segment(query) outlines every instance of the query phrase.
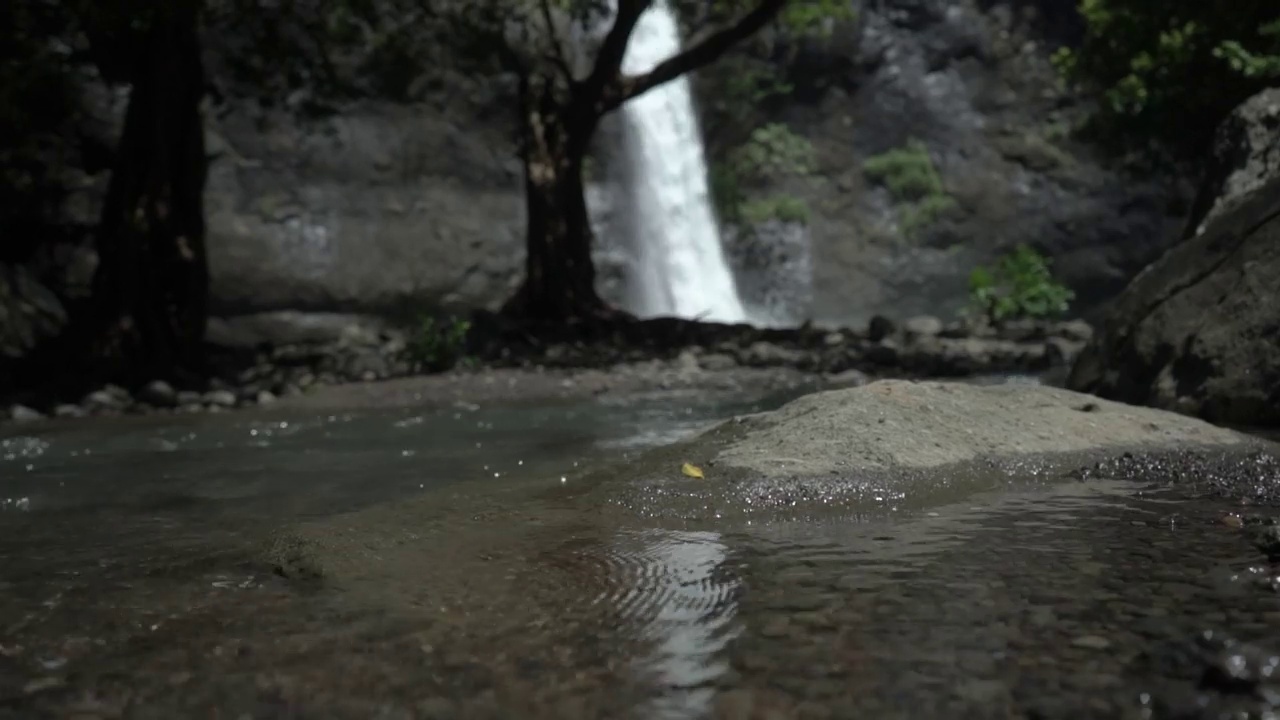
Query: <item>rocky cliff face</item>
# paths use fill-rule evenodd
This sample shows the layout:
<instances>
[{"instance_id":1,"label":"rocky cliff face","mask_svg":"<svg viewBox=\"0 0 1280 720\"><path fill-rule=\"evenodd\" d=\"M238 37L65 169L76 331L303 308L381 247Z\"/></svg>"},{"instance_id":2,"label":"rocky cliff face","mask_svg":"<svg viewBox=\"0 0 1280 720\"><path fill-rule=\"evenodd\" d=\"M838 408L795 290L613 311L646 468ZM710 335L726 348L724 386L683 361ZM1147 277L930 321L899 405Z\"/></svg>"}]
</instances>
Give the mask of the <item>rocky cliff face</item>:
<instances>
[{"instance_id":1,"label":"rocky cliff face","mask_svg":"<svg viewBox=\"0 0 1280 720\"><path fill-rule=\"evenodd\" d=\"M968 271L1025 241L1053 258L1058 275L1078 294L1077 310L1087 311L1123 288L1129 278L1168 247L1184 220L1184 186L1129 175L1066 135L1084 111L1061 94L1048 57L1054 46L1041 28L1068 35L1071 28L1055 15L1071 11L1072 2L975 3L958 0L889 0L863 5L857 24L796 53L788 69L794 93L763 116L787 125L814 145L820 165L812 177L765 190L795 194L810 206L815 317L826 320L862 319L877 312L901 317L917 313L948 314L966 303ZM909 158L912 147L922 151L913 159L931 164L941 181L942 193L915 201L894 197L893 178L869 174L867 163L894 156ZM713 121L707 127L713 149L724 150ZM929 219L926 204L936 201L950 207Z\"/></svg>"},{"instance_id":2,"label":"rocky cliff face","mask_svg":"<svg viewBox=\"0 0 1280 720\"><path fill-rule=\"evenodd\" d=\"M1050 44L1038 27L1066 28L1062 22L1033 22L1071 10L1070 0L879 0L859 3L857 21L777 62L791 78L792 91L754 110L752 121L784 123L813 146L820 161L815 172L762 190L792 194L810 208L806 226L727 227L727 242L744 290L761 304L789 303L803 307L796 316L837 323L862 322L875 313L903 317L923 312L946 315L965 304L968 271L1020 242L1030 242L1049 255L1086 310L1118 291L1135 272L1165 249L1184 215L1182 187L1125 174L1063 136L1079 111L1059 95L1048 59ZM210 111L209 244L215 314L228 315L284 310L387 313L430 307L494 307L518 283L523 254L520 173L509 131L510 87L506 80L445 75L417 85L406 102L367 100L345 107L334 117L311 120L261 112L252 101L230 98ZM950 209L924 222L865 169L867 161L910 145L917 140L941 181ZM724 68L702 72L698 84L711 156L731 150L732 135L715 111L725 92ZM767 264L782 256L779 286L771 288ZM771 251L769 237L785 238L787 247ZM123 108L114 95L107 117Z\"/></svg>"},{"instance_id":3,"label":"rocky cliff face","mask_svg":"<svg viewBox=\"0 0 1280 720\"><path fill-rule=\"evenodd\" d=\"M281 310L384 312L450 305L473 307L501 303L518 279L523 249L519 167L498 123L469 122L462 110L368 102L326 119L307 122L283 115L260 116L252 106L232 104L211 125L213 160L208 183L209 246L214 313L226 314Z\"/></svg>"}]
</instances>

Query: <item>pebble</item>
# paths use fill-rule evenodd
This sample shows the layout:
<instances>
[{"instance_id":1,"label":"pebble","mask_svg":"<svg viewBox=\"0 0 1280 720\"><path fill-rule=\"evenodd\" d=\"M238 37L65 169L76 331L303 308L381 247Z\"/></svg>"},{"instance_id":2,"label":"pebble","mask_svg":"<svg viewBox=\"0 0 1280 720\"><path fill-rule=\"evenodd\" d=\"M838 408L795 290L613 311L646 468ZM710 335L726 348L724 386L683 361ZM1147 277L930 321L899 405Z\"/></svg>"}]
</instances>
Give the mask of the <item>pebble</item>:
<instances>
[{"instance_id":1,"label":"pebble","mask_svg":"<svg viewBox=\"0 0 1280 720\"><path fill-rule=\"evenodd\" d=\"M1104 637L1093 635L1086 635L1075 638L1072 642L1073 646L1078 648L1100 650L1106 649L1111 646L1111 642Z\"/></svg>"}]
</instances>

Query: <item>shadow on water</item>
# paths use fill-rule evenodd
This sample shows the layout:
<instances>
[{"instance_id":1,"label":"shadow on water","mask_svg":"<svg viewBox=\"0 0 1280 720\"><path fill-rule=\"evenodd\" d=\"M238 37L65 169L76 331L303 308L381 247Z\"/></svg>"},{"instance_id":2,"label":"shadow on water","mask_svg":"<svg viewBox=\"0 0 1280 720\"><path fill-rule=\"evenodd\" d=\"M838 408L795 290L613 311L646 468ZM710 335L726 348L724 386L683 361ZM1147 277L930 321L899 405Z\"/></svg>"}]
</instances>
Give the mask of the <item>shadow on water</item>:
<instances>
[{"instance_id":1,"label":"shadow on water","mask_svg":"<svg viewBox=\"0 0 1280 720\"><path fill-rule=\"evenodd\" d=\"M533 499L576 462L621 455L693 432L719 417L762 409L784 401L660 394L620 403L598 402L527 408L473 407L317 416L242 415L70 425L2 441L0 452L0 658L0 718L83 717L595 718L810 717L943 718L1214 717L1267 705L1268 684L1240 694L1202 688L1204 631L1265 643L1280 632L1276 572L1221 515L1232 508L1130 483L1096 480L988 494L887 519L852 518L663 530ZM396 499L437 498L442 511L407 536L376 537L320 582L283 580L256 560L263 530L303 518L341 529L341 513L366 507L394 518Z\"/></svg>"}]
</instances>

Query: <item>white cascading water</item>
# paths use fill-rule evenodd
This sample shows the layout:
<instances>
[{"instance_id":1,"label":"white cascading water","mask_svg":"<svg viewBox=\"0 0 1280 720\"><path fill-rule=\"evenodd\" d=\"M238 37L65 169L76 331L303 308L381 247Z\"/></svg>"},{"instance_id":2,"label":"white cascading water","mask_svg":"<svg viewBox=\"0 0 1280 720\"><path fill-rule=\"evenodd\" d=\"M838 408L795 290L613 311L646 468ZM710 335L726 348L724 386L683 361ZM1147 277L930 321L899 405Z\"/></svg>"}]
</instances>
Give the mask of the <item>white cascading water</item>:
<instances>
[{"instance_id":1,"label":"white cascading water","mask_svg":"<svg viewBox=\"0 0 1280 720\"><path fill-rule=\"evenodd\" d=\"M621 111L628 164L623 190L628 199L624 227L628 249L627 285L631 310L642 317L671 316L729 323L745 322L747 317L721 244L719 229L711 202L703 146L689 81L684 76L655 88L624 104ZM666 0L656 0L639 21L629 41L622 68L628 74L642 74L681 50L679 28Z\"/></svg>"}]
</instances>

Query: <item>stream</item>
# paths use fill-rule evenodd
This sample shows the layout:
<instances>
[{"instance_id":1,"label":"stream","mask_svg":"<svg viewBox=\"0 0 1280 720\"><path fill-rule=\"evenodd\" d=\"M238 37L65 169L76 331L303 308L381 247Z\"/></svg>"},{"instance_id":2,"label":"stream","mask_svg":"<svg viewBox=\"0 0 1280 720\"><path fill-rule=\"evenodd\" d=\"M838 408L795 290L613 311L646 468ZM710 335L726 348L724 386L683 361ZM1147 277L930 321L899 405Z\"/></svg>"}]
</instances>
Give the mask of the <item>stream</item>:
<instances>
[{"instance_id":1,"label":"stream","mask_svg":"<svg viewBox=\"0 0 1280 720\"><path fill-rule=\"evenodd\" d=\"M1280 703L1280 605L1278 570L1223 519L1227 504L1116 480L1039 484L896 515L681 529L618 525L551 506L548 492L584 464L615 460L684 437L728 416L776 407L789 396L659 392L536 405L470 405L325 413L282 410L65 423L0 429L0 718L1057 718L1268 717ZM441 508L421 529L439 552L383 565L375 549L366 558L368 583L282 578L261 561L261 548L275 529L423 496Z\"/></svg>"}]
</instances>

